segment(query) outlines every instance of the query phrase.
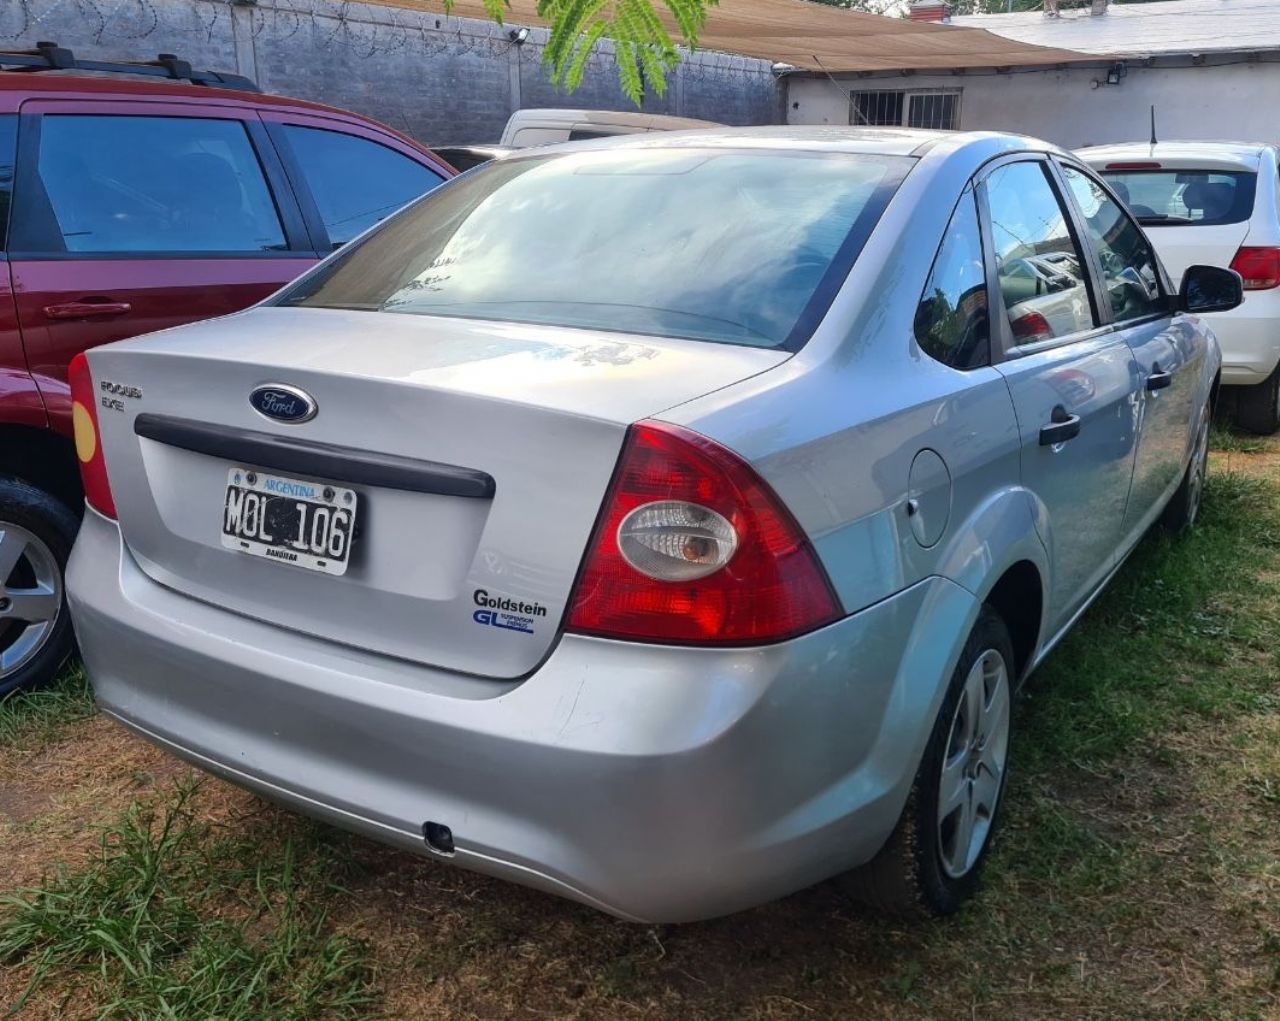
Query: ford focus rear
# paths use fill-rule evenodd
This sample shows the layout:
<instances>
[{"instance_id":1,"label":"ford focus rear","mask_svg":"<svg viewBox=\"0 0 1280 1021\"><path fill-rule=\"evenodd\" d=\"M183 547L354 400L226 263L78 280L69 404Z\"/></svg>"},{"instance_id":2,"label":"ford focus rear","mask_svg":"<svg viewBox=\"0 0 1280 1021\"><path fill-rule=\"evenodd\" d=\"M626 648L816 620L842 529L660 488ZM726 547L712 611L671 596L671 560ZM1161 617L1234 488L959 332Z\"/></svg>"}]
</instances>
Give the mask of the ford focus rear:
<instances>
[{"instance_id":1,"label":"ford focus rear","mask_svg":"<svg viewBox=\"0 0 1280 1021\"><path fill-rule=\"evenodd\" d=\"M88 511L68 576L77 632L101 706L131 728L203 768L308 813L388 842L647 921L689 921L745 908L840 873L864 897L886 905L947 913L974 890L1004 791L1014 687L1058 639L1153 521L1185 527L1198 510L1217 348L1187 309L1238 300L1239 278L1196 268L1179 298L1138 230L1084 167L1030 140L926 133L727 131L561 147L499 161L421 199L258 308L231 317L97 349L74 363L71 380ZM1092 247L1120 236L1127 242L1112 280ZM1026 291L1014 266L1045 266Z\"/></svg>"}]
</instances>

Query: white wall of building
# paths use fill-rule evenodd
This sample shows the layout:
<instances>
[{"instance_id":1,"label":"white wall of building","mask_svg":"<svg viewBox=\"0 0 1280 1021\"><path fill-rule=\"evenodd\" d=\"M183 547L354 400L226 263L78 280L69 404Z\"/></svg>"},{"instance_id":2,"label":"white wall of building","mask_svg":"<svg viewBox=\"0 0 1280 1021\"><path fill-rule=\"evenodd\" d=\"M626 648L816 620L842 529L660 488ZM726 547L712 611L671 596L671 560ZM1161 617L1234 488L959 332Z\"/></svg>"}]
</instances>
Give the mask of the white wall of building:
<instances>
[{"instance_id":1,"label":"white wall of building","mask_svg":"<svg viewBox=\"0 0 1280 1021\"><path fill-rule=\"evenodd\" d=\"M788 123L848 125L851 117L847 91L878 90L957 89L961 91L960 129L969 130L1004 130L1030 134L1070 148L1112 142L1148 139L1150 105L1156 105L1159 136L1163 139L1205 139L1280 142L1280 60L1211 65L1143 68L1130 61L1127 75L1119 86L1093 85L1106 79L1107 63L1062 70L1039 70L1000 74L988 72L939 75L921 74L841 78L838 85L827 77L791 78L788 82Z\"/></svg>"}]
</instances>

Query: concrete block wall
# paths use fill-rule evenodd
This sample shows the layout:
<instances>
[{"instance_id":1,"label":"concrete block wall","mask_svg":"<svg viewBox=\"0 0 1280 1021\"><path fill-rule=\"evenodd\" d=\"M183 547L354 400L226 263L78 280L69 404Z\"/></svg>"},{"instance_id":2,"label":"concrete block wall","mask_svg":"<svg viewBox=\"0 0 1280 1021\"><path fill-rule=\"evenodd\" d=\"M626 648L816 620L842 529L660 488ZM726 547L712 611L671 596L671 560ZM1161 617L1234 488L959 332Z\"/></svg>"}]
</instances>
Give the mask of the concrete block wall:
<instances>
[{"instance_id":1,"label":"concrete block wall","mask_svg":"<svg viewBox=\"0 0 1280 1021\"><path fill-rule=\"evenodd\" d=\"M551 85L541 62L546 32L535 28L522 46L513 45L507 34L512 26L336 0L31 0L0 0L0 48L28 48L38 40L53 40L87 57L148 60L161 52L175 52L198 67L237 71L255 78L264 89L351 109L385 122L428 144L496 141L510 113L523 107L634 108L619 90L611 48L605 43L594 55L581 89L569 95ZM771 124L782 120L781 90L767 62L717 53L690 53L669 80L667 95L647 98L644 110L739 124Z\"/></svg>"}]
</instances>

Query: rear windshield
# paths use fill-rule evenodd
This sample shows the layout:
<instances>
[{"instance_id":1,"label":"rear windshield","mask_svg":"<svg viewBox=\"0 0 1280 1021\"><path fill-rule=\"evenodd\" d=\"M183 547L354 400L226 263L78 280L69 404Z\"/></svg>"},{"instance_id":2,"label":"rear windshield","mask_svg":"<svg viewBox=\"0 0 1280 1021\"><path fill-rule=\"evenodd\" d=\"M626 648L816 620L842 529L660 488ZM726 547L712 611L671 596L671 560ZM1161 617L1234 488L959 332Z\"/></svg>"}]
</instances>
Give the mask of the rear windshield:
<instances>
[{"instance_id":1,"label":"rear windshield","mask_svg":"<svg viewBox=\"0 0 1280 1021\"><path fill-rule=\"evenodd\" d=\"M392 218L280 295L278 304L469 318L615 331L795 350L815 328L913 159L867 155L625 148L502 160L449 184Z\"/></svg>"},{"instance_id":2,"label":"rear windshield","mask_svg":"<svg viewBox=\"0 0 1280 1021\"><path fill-rule=\"evenodd\" d=\"M1257 175L1247 172L1168 170L1142 170L1138 171L1104 171L1103 176L1144 226L1217 225L1242 223L1252 216Z\"/></svg>"}]
</instances>

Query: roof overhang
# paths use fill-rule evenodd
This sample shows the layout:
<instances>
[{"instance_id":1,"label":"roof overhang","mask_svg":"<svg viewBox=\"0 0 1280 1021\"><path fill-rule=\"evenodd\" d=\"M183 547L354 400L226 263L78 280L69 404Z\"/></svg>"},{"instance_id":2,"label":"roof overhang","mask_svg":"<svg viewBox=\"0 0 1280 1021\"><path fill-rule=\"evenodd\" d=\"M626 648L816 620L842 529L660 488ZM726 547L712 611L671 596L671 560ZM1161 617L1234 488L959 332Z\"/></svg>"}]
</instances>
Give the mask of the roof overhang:
<instances>
[{"instance_id":1,"label":"roof overhang","mask_svg":"<svg viewBox=\"0 0 1280 1021\"><path fill-rule=\"evenodd\" d=\"M1099 60L1099 55L1025 43L980 29L927 23L844 10L802 0L722 0L712 9L699 42L701 48L786 63L803 70L837 73L898 70L942 70L1039 66ZM539 25L534 0L511 0L507 20L518 25ZM371 0L378 5L440 14L439 0ZM483 0L455 0L453 15L487 20ZM673 31L675 26L664 10L663 19Z\"/></svg>"}]
</instances>

